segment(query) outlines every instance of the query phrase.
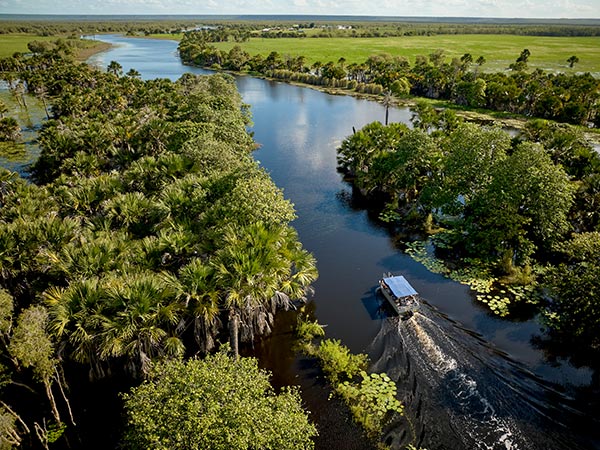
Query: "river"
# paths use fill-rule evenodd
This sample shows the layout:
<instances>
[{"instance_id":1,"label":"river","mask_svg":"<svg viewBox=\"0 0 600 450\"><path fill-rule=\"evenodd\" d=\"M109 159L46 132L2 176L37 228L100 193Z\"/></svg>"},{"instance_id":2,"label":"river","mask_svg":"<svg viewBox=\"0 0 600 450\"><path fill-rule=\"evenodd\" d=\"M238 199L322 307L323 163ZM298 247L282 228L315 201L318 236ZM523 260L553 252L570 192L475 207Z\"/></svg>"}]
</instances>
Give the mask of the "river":
<instances>
[{"instance_id":1,"label":"river","mask_svg":"<svg viewBox=\"0 0 600 450\"><path fill-rule=\"evenodd\" d=\"M600 447L599 423L590 405L597 404L597 376L587 367L576 367L567 360L555 357L537 343L544 327L534 318L517 321L500 319L474 300L468 288L429 271L399 250L390 231L376 221L336 170L336 148L349 133L374 120L383 120L386 111L377 103L346 96L333 96L315 90L243 76L235 79L245 102L251 105L254 138L261 145L254 155L296 207L298 218L293 223L304 246L316 256L320 274L310 306L319 323L326 324L327 336L340 339L354 351L370 353L373 369L386 372L397 381L414 430L407 433L406 421L389 425L386 437L392 448L402 448L416 436L416 443L430 449L584 449ZM104 68L113 59L121 64L125 72L134 67L146 79L159 77L175 79L185 72L208 73L204 70L183 65L176 56L176 42L112 36L100 38L115 45L111 50L91 57L90 62ZM380 301L374 292L382 272L402 273L425 299L421 312L405 323L388 317L379 310ZM297 373L289 337L289 324L283 316L273 336L257 345L256 351L265 366L273 369L277 383L293 383ZM406 109L391 109L389 121L408 122L412 113Z\"/></svg>"}]
</instances>

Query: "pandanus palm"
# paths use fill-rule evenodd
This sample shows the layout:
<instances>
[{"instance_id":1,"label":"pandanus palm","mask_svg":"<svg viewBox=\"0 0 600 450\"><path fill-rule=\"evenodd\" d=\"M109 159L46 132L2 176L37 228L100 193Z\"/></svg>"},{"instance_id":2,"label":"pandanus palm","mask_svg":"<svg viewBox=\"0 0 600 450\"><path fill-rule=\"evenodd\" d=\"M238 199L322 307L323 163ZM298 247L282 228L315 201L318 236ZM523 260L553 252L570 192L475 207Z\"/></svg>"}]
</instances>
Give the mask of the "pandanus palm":
<instances>
[{"instance_id":1,"label":"pandanus palm","mask_svg":"<svg viewBox=\"0 0 600 450\"><path fill-rule=\"evenodd\" d=\"M191 317L195 339L201 352L213 350L215 343L214 339L221 325L220 315L219 294L216 288L214 276L215 272L214 267L204 263L199 258L195 258L187 265L180 270L177 286L178 292L187 309L187 315Z\"/></svg>"},{"instance_id":2,"label":"pandanus palm","mask_svg":"<svg viewBox=\"0 0 600 450\"><path fill-rule=\"evenodd\" d=\"M296 299L303 298L317 274L313 258L299 246L295 234L289 227L278 225L266 226L261 222L238 229L230 226L225 231L222 246L217 252L212 262L215 271L215 275L225 306L229 312L230 337L233 351L237 354L237 345L240 325L242 341L251 341L256 334L268 333L272 324L274 310L279 307L288 308L292 306L289 295Z\"/></svg>"},{"instance_id":3,"label":"pandanus palm","mask_svg":"<svg viewBox=\"0 0 600 450\"><path fill-rule=\"evenodd\" d=\"M166 275L148 272L113 277L106 280L107 290L107 298L112 314L103 317L99 338L100 342L99 349L101 359L125 358L127 368L135 375L147 375L149 368L149 364L152 359L162 357L180 357L185 349L176 327L181 323L183 307L176 300L176 294Z\"/></svg>"}]
</instances>

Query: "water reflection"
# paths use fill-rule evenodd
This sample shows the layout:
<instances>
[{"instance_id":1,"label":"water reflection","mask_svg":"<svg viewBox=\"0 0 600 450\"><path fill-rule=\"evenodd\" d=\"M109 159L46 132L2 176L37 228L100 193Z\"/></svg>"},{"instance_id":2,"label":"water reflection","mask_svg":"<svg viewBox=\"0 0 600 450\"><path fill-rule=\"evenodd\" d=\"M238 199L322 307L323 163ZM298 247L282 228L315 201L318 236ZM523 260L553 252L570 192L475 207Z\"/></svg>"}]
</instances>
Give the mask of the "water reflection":
<instances>
[{"instance_id":1,"label":"water reflection","mask_svg":"<svg viewBox=\"0 0 600 450\"><path fill-rule=\"evenodd\" d=\"M37 138L37 133L46 117L46 112L41 102L31 95L24 96L27 107L24 107L15 100L14 96L11 92L7 83L3 82L0 85L0 98L6 105L8 109L6 115L15 118L18 122L20 126L21 137L17 143L9 142L0 142L0 167L19 173L23 177L29 177L28 169L32 162L38 158L40 150L36 140Z\"/></svg>"}]
</instances>

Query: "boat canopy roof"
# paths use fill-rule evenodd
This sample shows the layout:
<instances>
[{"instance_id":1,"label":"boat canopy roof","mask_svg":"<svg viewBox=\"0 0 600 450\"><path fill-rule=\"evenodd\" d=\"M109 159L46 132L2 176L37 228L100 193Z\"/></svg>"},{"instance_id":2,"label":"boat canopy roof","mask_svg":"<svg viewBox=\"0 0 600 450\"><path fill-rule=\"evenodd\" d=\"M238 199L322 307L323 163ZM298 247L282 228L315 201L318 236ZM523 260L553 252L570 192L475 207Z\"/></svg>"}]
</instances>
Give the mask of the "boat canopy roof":
<instances>
[{"instance_id":1,"label":"boat canopy roof","mask_svg":"<svg viewBox=\"0 0 600 450\"><path fill-rule=\"evenodd\" d=\"M399 298L410 296L419 294L417 292L409 283L403 276L395 276L391 277L386 277L382 279L396 297Z\"/></svg>"}]
</instances>

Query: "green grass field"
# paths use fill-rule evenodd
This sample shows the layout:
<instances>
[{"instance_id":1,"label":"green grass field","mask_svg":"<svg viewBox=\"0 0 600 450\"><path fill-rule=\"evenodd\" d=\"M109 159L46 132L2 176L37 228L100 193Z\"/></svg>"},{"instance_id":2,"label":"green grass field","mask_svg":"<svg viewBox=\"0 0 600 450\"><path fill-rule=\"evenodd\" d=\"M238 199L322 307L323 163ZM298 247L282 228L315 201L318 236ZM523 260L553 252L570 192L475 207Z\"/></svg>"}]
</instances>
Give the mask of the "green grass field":
<instances>
[{"instance_id":1,"label":"green grass field","mask_svg":"<svg viewBox=\"0 0 600 450\"><path fill-rule=\"evenodd\" d=\"M32 41L56 41L60 36L40 36L29 34L0 34L0 58L10 57L16 52L29 52L27 44ZM89 56L97 50L107 48L107 45L98 41L86 40L82 41L86 47L79 49L80 57L84 59Z\"/></svg>"},{"instance_id":2,"label":"green grass field","mask_svg":"<svg viewBox=\"0 0 600 450\"><path fill-rule=\"evenodd\" d=\"M577 72L591 72L600 77L600 37L548 37L505 35L438 35L434 36L417 36L374 38L287 38L275 39L253 38L248 42L239 45L251 54L259 53L266 56L272 51L291 56L305 55L308 64L318 61L325 63L329 61L337 62L342 55L348 64L353 62L362 63L371 55L384 52L407 57L413 63L417 55L427 55L438 49L443 49L449 58L461 56L466 53L471 53L474 59L484 56L487 61L483 67L484 71L500 71L506 69L510 63L514 62L524 48L530 49L529 67L554 71ZM580 61L572 70L565 61L573 55L578 56ZM219 48L227 50L237 44L232 42L213 44Z\"/></svg>"},{"instance_id":3,"label":"green grass field","mask_svg":"<svg viewBox=\"0 0 600 450\"><path fill-rule=\"evenodd\" d=\"M484 71L500 71L506 69L518 56L525 47L531 51L529 62L530 69L540 68L553 71L578 72L590 72L600 77L600 37L550 37L503 35L449 35L372 38L285 38L275 39L253 38L248 42L238 44L251 54L259 53L267 56L272 50L284 55L296 56L305 55L308 64L318 61L325 63L329 61L337 62L342 55L348 63L362 63L371 55L382 53L405 56L413 63L417 55L427 55L438 49L443 49L449 58L461 56L465 53L471 53L475 59L483 55L487 61L483 67ZM57 37L45 37L23 34L0 35L0 58L10 56L16 51L27 52L27 43L33 40L55 40ZM572 54L578 56L581 61L572 69L568 68L566 61ZM213 44L219 48L227 50L237 44L231 42ZM168 39L180 39L181 35L153 35L149 37Z\"/></svg>"},{"instance_id":4,"label":"green grass field","mask_svg":"<svg viewBox=\"0 0 600 450\"><path fill-rule=\"evenodd\" d=\"M2 34L0 37L0 58L12 56L16 52L28 52L27 44L32 41L36 40L41 41L53 41L58 38L52 36L48 37L37 36L29 34Z\"/></svg>"}]
</instances>

